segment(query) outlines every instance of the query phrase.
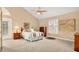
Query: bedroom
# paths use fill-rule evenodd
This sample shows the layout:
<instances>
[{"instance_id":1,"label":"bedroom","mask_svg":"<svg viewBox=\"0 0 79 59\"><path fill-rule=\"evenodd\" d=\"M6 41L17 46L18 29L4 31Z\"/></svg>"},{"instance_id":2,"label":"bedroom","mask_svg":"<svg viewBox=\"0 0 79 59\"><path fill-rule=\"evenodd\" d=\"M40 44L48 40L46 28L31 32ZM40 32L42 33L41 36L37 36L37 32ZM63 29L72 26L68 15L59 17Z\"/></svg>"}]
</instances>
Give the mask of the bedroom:
<instances>
[{"instance_id":1,"label":"bedroom","mask_svg":"<svg viewBox=\"0 0 79 59\"><path fill-rule=\"evenodd\" d=\"M76 32L79 32L79 8L77 7L68 7L70 8L64 7L48 7L50 8L46 7L42 7L46 10L43 14L36 13L39 8L37 7L23 7L25 8L21 7L5 7L7 8L2 8L2 23L4 27L1 28L3 28L3 32L1 33L6 34L1 36L3 36L2 39L3 52L19 52L24 51L22 52L34 51L39 52L43 51L44 53L44 51L49 52L70 52L74 51L74 36ZM30 34L32 34L31 38L32 39L28 39L29 38ZM28 38L27 39L29 40L24 40L24 39ZM27 33L23 32L26 31L27 31ZM65 24L64 26L61 24ZM53 26L51 29L51 25ZM42 40L38 39L41 38ZM22 36L22 37L20 36L21 34ZM42 31L44 32L39 32ZM69 21L70 20L72 21Z\"/></svg>"}]
</instances>

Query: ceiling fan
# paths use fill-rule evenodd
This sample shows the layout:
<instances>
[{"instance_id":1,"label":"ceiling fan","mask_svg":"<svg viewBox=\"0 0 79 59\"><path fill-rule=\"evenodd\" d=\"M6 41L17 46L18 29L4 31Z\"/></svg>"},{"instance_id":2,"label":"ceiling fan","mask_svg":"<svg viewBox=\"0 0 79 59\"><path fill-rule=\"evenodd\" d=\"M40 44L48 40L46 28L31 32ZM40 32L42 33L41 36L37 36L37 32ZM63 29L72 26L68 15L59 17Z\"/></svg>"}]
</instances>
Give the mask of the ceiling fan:
<instances>
[{"instance_id":1,"label":"ceiling fan","mask_svg":"<svg viewBox=\"0 0 79 59\"><path fill-rule=\"evenodd\" d=\"M45 13L43 12L48 12L46 10L40 7L38 7L37 11L36 9L36 14L40 14L38 15Z\"/></svg>"}]
</instances>

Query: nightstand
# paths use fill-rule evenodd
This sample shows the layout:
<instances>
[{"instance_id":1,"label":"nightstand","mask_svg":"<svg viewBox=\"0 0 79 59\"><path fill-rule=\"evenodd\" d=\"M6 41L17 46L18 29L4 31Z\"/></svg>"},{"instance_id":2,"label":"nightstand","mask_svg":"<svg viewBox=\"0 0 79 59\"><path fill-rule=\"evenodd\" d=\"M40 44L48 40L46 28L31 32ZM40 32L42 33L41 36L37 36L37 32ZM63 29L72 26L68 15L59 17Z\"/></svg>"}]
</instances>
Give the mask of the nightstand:
<instances>
[{"instance_id":1,"label":"nightstand","mask_svg":"<svg viewBox=\"0 0 79 59\"><path fill-rule=\"evenodd\" d=\"M14 40L22 38L21 37L21 33L13 33L13 36Z\"/></svg>"}]
</instances>

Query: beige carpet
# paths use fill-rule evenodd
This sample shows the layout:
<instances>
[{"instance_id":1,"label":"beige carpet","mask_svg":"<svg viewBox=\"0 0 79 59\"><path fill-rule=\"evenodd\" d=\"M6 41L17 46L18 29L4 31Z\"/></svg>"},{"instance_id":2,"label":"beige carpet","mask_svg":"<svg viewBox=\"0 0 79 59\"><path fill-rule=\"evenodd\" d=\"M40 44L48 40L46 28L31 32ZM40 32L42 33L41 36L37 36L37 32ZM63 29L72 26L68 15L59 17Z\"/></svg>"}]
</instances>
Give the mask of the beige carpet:
<instances>
[{"instance_id":1,"label":"beige carpet","mask_svg":"<svg viewBox=\"0 0 79 59\"><path fill-rule=\"evenodd\" d=\"M14 40L13 39L3 40L3 50L1 51L6 52L72 52L73 50L73 42L66 41L57 39L55 40L51 40L47 39L43 38L45 39L39 41L33 42L29 42L22 39Z\"/></svg>"}]
</instances>

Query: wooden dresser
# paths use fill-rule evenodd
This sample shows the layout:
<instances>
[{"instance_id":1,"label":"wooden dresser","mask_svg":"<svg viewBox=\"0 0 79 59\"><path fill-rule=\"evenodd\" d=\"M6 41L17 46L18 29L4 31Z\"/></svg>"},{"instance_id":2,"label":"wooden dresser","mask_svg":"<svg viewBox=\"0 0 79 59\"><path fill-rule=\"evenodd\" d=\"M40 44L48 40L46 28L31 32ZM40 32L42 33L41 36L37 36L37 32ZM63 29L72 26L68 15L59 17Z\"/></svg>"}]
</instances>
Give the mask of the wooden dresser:
<instances>
[{"instance_id":1,"label":"wooden dresser","mask_svg":"<svg viewBox=\"0 0 79 59\"><path fill-rule=\"evenodd\" d=\"M45 37L47 36L47 27L40 27L39 30L41 32L43 32Z\"/></svg>"},{"instance_id":2,"label":"wooden dresser","mask_svg":"<svg viewBox=\"0 0 79 59\"><path fill-rule=\"evenodd\" d=\"M13 33L13 36L14 40L22 38L21 37L21 33Z\"/></svg>"},{"instance_id":3,"label":"wooden dresser","mask_svg":"<svg viewBox=\"0 0 79 59\"><path fill-rule=\"evenodd\" d=\"M76 33L75 35L74 46L74 50L78 52L79 52L79 33Z\"/></svg>"}]
</instances>

